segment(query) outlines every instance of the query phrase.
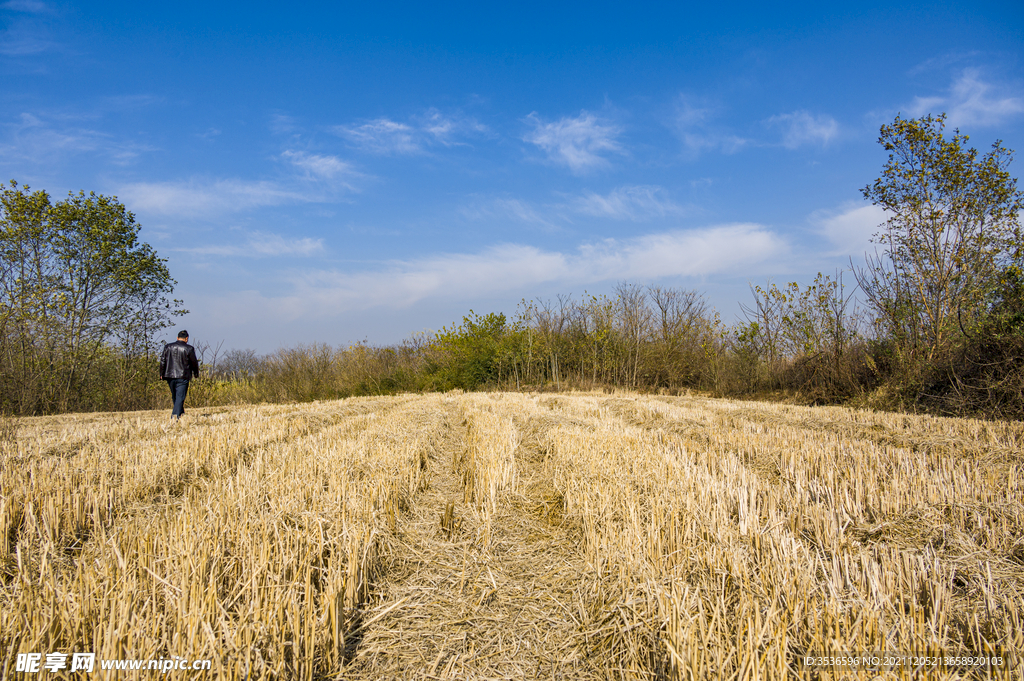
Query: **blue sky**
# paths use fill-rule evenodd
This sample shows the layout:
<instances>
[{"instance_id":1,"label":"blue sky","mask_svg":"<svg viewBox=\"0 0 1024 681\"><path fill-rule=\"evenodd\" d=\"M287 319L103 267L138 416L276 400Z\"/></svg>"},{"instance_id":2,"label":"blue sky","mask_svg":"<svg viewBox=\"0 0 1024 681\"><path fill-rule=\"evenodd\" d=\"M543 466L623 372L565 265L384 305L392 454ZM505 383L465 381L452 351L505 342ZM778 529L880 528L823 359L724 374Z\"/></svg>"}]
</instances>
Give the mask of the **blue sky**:
<instances>
[{"instance_id":1,"label":"blue sky","mask_svg":"<svg viewBox=\"0 0 1024 681\"><path fill-rule=\"evenodd\" d=\"M1019 150L1024 136L1024 12L1020 3L747 4L725 6L635 3L386 4L74 3L9 0L0 6L0 175L61 196L82 189L117 196L138 216L144 238L166 259L191 315L180 321L197 340L266 351L299 343L388 343L459 320L467 310L513 312L520 299L609 292L621 279L702 289L727 320L735 318L749 282L809 280L860 260L882 215L860 197L886 160L877 129L901 111L906 117L943 112L982 149L998 139Z\"/></svg>"}]
</instances>

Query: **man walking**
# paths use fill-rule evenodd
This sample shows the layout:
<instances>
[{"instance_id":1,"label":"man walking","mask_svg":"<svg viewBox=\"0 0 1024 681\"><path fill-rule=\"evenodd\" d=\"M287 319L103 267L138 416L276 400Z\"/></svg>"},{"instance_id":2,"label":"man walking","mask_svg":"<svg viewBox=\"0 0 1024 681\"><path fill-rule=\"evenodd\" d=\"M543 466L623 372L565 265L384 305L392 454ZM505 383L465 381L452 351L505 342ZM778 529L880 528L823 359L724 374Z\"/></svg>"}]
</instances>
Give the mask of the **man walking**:
<instances>
[{"instance_id":1,"label":"man walking","mask_svg":"<svg viewBox=\"0 0 1024 681\"><path fill-rule=\"evenodd\" d=\"M160 375L162 379L166 380L169 386L173 402L172 420L179 419L184 413L184 402L187 394L190 378L199 376L199 366L193 346L188 344L189 335L185 329L178 333L176 342L166 344L163 350L160 363Z\"/></svg>"}]
</instances>

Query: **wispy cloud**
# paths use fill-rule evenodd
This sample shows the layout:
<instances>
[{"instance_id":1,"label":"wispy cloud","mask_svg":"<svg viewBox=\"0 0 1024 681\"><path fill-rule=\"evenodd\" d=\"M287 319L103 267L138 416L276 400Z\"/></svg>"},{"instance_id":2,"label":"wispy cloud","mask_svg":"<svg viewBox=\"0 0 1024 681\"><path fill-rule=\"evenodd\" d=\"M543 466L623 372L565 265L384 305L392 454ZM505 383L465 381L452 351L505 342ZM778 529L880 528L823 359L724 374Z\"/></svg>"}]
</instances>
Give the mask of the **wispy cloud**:
<instances>
[{"instance_id":1,"label":"wispy cloud","mask_svg":"<svg viewBox=\"0 0 1024 681\"><path fill-rule=\"evenodd\" d=\"M102 154L118 165L128 163L144 152L154 150L151 146L135 142L120 140L109 134L92 129L51 121L29 113L22 113L16 122L5 125L7 133L4 140L0 142L0 156L25 162L44 163L63 160L72 155L82 153Z\"/></svg>"},{"instance_id":2,"label":"wispy cloud","mask_svg":"<svg viewBox=\"0 0 1024 681\"><path fill-rule=\"evenodd\" d=\"M237 179L225 179L209 181L195 179L183 182L144 182L127 184L119 188L117 193L130 209L145 213L183 217L203 217L289 203L317 201L319 196L287 188L278 183L269 181L248 181Z\"/></svg>"},{"instance_id":3,"label":"wispy cloud","mask_svg":"<svg viewBox=\"0 0 1024 681\"><path fill-rule=\"evenodd\" d=\"M18 12L37 14L49 14L53 12L53 9L45 3L37 0L10 0L0 4L0 9Z\"/></svg>"},{"instance_id":4,"label":"wispy cloud","mask_svg":"<svg viewBox=\"0 0 1024 681\"><path fill-rule=\"evenodd\" d=\"M432 107L421 115L412 117L408 123L380 117L357 125L331 127L333 132L362 150L370 153L386 155L408 155L424 153L433 145L451 146L462 143L463 139L474 134L486 132L487 128L474 119L457 114L446 114Z\"/></svg>"},{"instance_id":5,"label":"wispy cloud","mask_svg":"<svg viewBox=\"0 0 1024 681\"><path fill-rule=\"evenodd\" d=\"M498 245L475 254L447 253L406 261L393 261L381 269L352 273L333 270L304 272L293 279L295 294L289 298L293 315L328 314L375 307L404 308L427 299L463 300L468 297L531 291L550 283L574 286L632 278L701 277L709 275L746 273L757 264L770 262L788 249L780 236L758 224L729 224L693 230L656 233L629 239L611 239L581 245L573 252L551 251L520 244Z\"/></svg>"},{"instance_id":6,"label":"wispy cloud","mask_svg":"<svg viewBox=\"0 0 1024 681\"><path fill-rule=\"evenodd\" d=\"M164 103L166 100L164 96L147 93L121 95L102 97L92 111L85 113L86 117L97 117L113 113L120 114L130 110L136 110Z\"/></svg>"},{"instance_id":7,"label":"wispy cloud","mask_svg":"<svg viewBox=\"0 0 1024 681\"><path fill-rule=\"evenodd\" d=\"M603 153L623 153L623 149L617 140L622 131L619 127L604 121L583 110L577 118L565 117L553 122L545 122L534 112L527 117L526 122L534 129L523 137L524 141L537 145L547 153L550 160L558 164L568 166L572 172L578 174L611 165Z\"/></svg>"},{"instance_id":8,"label":"wispy cloud","mask_svg":"<svg viewBox=\"0 0 1024 681\"><path fill-rule=\"evenodd\" d=\"M59 46L53 39L45 17L55 14L53 8L45 3L34 0L11 0L0 5L0 11L14 14L7 22L7 27L0 32L0 55L12 57L24 57L43 53Z\"/></svg>"},{"instance_id":9,"label":"wispy cloud","mask_svg":"<svg viewBox=\"0 0 1024 681\"><path fill-rule=\"evenodd\" d=\"M972 58L978 55L979 51L966 51L964 52L952 52L929 58L917 64L908 70L907 74L911 76L930 71L943 70L963 60Z\"/></svg>"},{"instance_id":10,"label":"wispy cloud","mask_svg":"<svg viewBox=\"0 0 1024 681\"><path fill-rule=\"evenodd\" d=\"M46 35L23 25L15 25L10 28L0 31L0 54L11 57L21 57L35 55L45 52L58 46L58 44Z\"/></svg>"},{"instance_id":11,"label":"wispy cloud","mask_svg":"<svg viewBox=\"0 0 1024 681\"><path fill-rule=\"evenodd\" d=\"M567 223L572 223L572 217L580 215L610 219L640 222L658 218L685 215L687 210L673 201L662 187L653 185L634 185L615 188L606 194L588 191L579 196L569 197L558 203L540 205L518 198L490 198L472 203L459 209L462 215L473 220L488 220L507 218L529 224L538 225L553 229L560 229Z\"/></svg>"},{"instance_id":12,"label":"wispy cloud","mask_svg":"<svg viewBox=\"0 0 1024 681\"><path fill-rule=\"evenodd\" d=\"M176 248L172 247L166 250L190 253L201 256L234 257L251 257L312 256L324 252L323 239L301 238L287 238L277 234L260 232L252 232L245 235L243 240L237 243L227 244L214 244L185 248Z\"/></svg>"},{"instance_id":13,"label":"wispy cloud","mask_svg":"<svg viewBox=\"0 0 1024 681\"><path fill-rule=\"evenodd\" d=\"M332 182L349 189L354 189L347 179L360 176L350 163L335 156L311 154L303 151L295 151L289 150L282 153L282 158L297 168L303 171L307 179Z\"/></svg>"},{"instance_id":14,"label":"wispy cloud","mask_svg":"<svg viewBox=\"0 0 1024 681\"><path fill-rule=\"evenodd\" d=\"M524 223L538 225L549 228L557 228L556 224L550 218L550 211L542 211L527 201L511 198L487 198L462 207L458 210L463 216L471 220L481 220L510 219Z\"/></svg>"},{"instance_id":15,"label":"wispy cloud","mask_svg":"<svg viewBox=\"0 0 1024 681\"><path fill-rule=\"evenodd\" d=\"M675 123L684 128L705 127L712 119L717 108L705 101L697 100L681 95L677 101L675 117Z\"/></svg>"},{"instance_id":16,"label":"wispy cloud","mask_svg":"<svg viewBox=\"0 0 1024 681\"><path fill-rule=\"evenodd\" d=\"M417 118L418 128L431 140L446 146L466 143L461 141L471 136L489 132L488 128L474 118L464 116L460 114L446 114L432 107L422 116Z\"/></svg>"},{"instance_id":17,"label":"wispy cloud","mask_svg":"<svg viewBox=\"0 0 1024 681\"><path fill-rule=\"evenodd\" d=\"M881 207L858 202L846 204L835 210L817 211L810 216L810 221L818 233L832 243L835 249L823 255L829 256L849 256L858 258L875 247L871 240L873 236L887 219L887 215Z\"/></svg>"},{"instance_id":18,"label":"wispy cloud","mask_svg":"<svg viewBox=\"0 0 1024 681\"><path fill-rule=\"evenodd\" d=\"M532 223L551 227L555 225L540 212L533 207L529 203L516 199L497 199L494 203L496 209L527 223Z\"/></svg>"},{"instance_id":19,"label":"wispy cloud","mask_svg":"<svg viewBox=\"0 0 1024 681\"><path fill-rule=\"evenodd\" d=\"M352 168L351 164L335 156L312 154L304 151L286 150L279 158L300 172L295 175L275 180L248 180L236 178L225 178L213 180L194 178L185 181L141 182L126 184L118 188L118 194L132 210L158 215L197 218L247 211L257 208L295 203L311 203L336 201L346 192L358 191L351 181L364 176Z\"/></svg>"},{"instance_id":20,"label":"wispy cloud","mask_svg":"<svg viewBox=\"0 0 1024 681\"><path fill-rule=\"evenodd\" d=\"M636 222L661 217L683 215L683 208L665 196L665 190L658 186L641 186L619 187L604 195L588 192L570 202L569 207L573 212L591 216L621 220L628 220Z\"/></svg>"},{"instance_id":21,"label":"wispy cloud","mask_svg":"<svg viewBox=\"0 0 1024 681\"><path fill-rule=\"evenodd\" d=\"M676 103L675 111L670 126L679 137L690 156L695 157L704 152L717 150L727 154L736 153L747 145L750 141L731 132L716 122L721 107L708 101L680 95Z\"/></svg>"},{"instance_id":22,"label":"wispy cloud","mask_svg":"<svg viewBox=\"0 0 1024 681\"><path fill-rule=\"evenodd\" d=\"M279 113L275 113L270 116L269 127L272 133L279 134L290 134L298 131L298 126L294 118L290 115Z\"/></svg>"},{"instance_id":23,"label":"wispy cloud","mask_svg":"<svg viewBox=\"0 0 1024 681\"><path fill-rule=\"evenodd\" d=\"M969 68L963 70L953 81L947 93L943 96L917 97L909 107L909 113L914 116L944 112L948 114L948 124L954 127L975 126L985 127L998 125L1009 119L1024 113L1024 94L1020 87L994 83L984 80L980 70L975 68Z\"/></svg>"},{"instance_id":24,"label":"wispy cloud","mask_svg":"<svg viewBox=\"0 0 1024 681\"><path fill-rule=\"evenodd\" d=\"M806 145L814 145L825 146L838 135L839 125L833 117L825 114L814 115L804 110L773 116L765 121L768 127L780 129L782 133L781 145L789 149L794 149Z\"/></svg>"},{"instance_id":25,"label":"wispy cloud","mask_svg":"<svg viewBox=\"0 0 1024 681\"><path fill-rule=\"evenodd\" d=\"M357 126L334 126L333 131L340 136L350 141L365 151L381 154L411 154L420 153L422 149L421 145L417 139L411 126L384 118L380 118Z\"/></svg>"}]
</instances>

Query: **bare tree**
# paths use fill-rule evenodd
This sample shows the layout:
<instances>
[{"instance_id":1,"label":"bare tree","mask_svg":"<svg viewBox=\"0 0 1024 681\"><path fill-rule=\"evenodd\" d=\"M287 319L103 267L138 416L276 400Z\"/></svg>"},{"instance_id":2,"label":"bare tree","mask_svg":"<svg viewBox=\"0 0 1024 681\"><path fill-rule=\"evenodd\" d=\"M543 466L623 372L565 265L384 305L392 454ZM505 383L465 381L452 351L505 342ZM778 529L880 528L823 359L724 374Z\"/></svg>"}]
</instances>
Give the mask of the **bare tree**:
<instances>
[{"instance_id":1,"label":"bare tree","mask_svg":"<svg viewBox=\"0 0 1024 681\"><path fill-rule=\"evenodd\" d=\"M701 346L708 329L708 305L700 291L651 286L648 293L656 308L657 320L657 342L659 346L659 364L666 373L667 382L694 382L700 371L700 366L703 362L703 352Z\"/></svg>"},{"instance_id":2,"label":"bare tree","mask_svg":"<svg viewBox=\"0 0 1024 681\"><path fill-rule=\"evenodd\" d=\"M622 282L615 287L620 324L627 346L626 383L631 387L636 387L645 343L649 336L650 326L653 316L648 304L648 294L645 288L638 283Z\"/></svg>"},{"instance_id":3,"label":"bare tree","mask_svg":"<svg viewBox=\"0 0 1024 681\"><path fill-rule=\"evenodd\" d=\"M743 304L739 305L748 323L739 329L739 340L747 344L760 360L765 363L769 377L775 377L785 354L785 319L788 294L769 280L764 288L758 285L749 285L754 298L753 307Z\"/></svg>"}]
</instances>

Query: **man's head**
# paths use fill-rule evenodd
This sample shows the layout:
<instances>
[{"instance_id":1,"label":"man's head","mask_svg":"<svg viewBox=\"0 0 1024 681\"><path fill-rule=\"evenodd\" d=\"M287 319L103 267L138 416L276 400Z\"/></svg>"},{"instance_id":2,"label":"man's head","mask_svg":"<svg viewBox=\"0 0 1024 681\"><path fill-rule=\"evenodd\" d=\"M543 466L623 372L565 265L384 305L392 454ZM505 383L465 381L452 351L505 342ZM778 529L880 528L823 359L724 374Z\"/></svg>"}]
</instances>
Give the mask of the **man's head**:
<instances>
[{"instance_id":1,"label":"man's head","mask_svg":"<svg viewBox=\"0 0 1024 681\"><path fill-rule=\"evenodd\" d=\"M177 335L177 339L181 341L188 341L189 335L187 331L188 330L181 330Z\"/></svg>"}]
</instances>

